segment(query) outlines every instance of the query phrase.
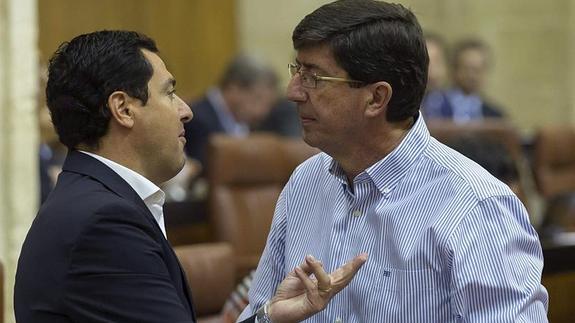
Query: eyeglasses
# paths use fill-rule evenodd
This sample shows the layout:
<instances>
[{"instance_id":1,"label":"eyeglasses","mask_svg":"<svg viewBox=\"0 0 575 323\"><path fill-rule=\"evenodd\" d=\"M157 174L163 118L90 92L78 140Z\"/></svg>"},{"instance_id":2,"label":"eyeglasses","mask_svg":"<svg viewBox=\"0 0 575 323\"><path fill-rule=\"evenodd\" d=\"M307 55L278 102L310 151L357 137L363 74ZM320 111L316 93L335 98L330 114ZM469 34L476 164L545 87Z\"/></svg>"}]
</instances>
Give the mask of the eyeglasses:
<instances>
[{"instance_id":1,"label":"eyeglasses","mask_svg":"<svg viewBox=\"0 0 575 323\"><path fill-rule=\"evenodd\" d=\"M299 73L302 86L307 88L311 88L313 89L317 88L317 83L320 81L339 82L343 82L348 83L354 87L358 87L362 86L365 82L349 79L336 77L320 76L314 73L308 71L302 70L302 65L294 63L289 63L288 68L290 75L292 78Z\"/></svg>"}]
</instances>

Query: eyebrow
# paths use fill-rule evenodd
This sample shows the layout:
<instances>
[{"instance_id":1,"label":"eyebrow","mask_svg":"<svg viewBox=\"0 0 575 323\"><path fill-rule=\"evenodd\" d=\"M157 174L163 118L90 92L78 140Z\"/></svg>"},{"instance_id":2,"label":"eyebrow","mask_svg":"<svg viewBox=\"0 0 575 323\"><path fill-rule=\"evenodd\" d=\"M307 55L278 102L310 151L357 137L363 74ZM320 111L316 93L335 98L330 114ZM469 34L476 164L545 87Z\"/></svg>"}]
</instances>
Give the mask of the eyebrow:
<instances>
[{"instance_id":1,"label":"eyebrow","mask_svg":"<svg viewBox=\"0 0 575 323\"><path fill-rule=\"evenodd\" d=\"M170 89L175 87L176 85L176 80L173 78L169 78L164 84L162 88L163 92L169 92Z\"/></svg>"},{"instance_id":2,"label":"eyebrow","mask_svg":"<svg viewBox=\"0 0 575 323\"><path fill-rule=\"evenodd\" d=\"M326 72L326 71L316 64L310 63L303 63L301 62L297 59L295 59L296 64L303 66L304 68L308 70L312 69L316 70L321 74L330 74Z\"/></svg>"}]
</instances>

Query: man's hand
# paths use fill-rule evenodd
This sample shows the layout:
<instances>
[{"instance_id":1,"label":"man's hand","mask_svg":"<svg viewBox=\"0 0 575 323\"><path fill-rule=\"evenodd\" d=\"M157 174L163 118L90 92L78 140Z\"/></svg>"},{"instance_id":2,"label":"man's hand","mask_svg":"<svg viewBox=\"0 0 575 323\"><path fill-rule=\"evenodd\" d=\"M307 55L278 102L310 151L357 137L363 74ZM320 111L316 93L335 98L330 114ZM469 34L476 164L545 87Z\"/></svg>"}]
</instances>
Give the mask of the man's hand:
<instances>
[{"instance_id":1,"label":"man's hand","mask_svg":"<svg viewBox=\"0 0 575 323\"><path fill-rule=\"evenodd\" d=\"M332 298L339 292L348 285L358 271L367 259L367 253L362 253L330 274L325 273L321 262L312 256L307 256L302 264L287 275L287 276L278 287L275 296L271 299L268 310L270 319L275 323L288 323L301 321L324 309ZM309 277L312 273L315 277L315 280Z\"/></svg>"}]
</instances>

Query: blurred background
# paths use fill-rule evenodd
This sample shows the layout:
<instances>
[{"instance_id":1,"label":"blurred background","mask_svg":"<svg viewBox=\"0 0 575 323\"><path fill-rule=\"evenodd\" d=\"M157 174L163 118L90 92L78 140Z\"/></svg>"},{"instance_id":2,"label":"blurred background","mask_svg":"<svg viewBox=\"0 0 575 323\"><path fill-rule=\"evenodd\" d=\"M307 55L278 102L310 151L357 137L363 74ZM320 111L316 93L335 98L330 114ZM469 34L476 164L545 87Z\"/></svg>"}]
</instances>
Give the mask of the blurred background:
<instances>
[{"instance_id":1,"label":"blurred background","mask_svg":"<svg viewBox=\"0 0 575 323\"><path fill-rule=\"evenodd\" d=\"M186 268L199 268L190 258L210 257L215 265L188 273L194 292L199 291L200 312L223 319L220 310L234 287L256 264L264 244L277 195L295 166L316 151L299 141L297 118L294 107L281 98L289 77L286 64L294 59L290 32L307 13L330 1L314 0L0 0L0 260L3 265L4 312L5 322L12 322L12 291L14 270L21 244L42 200L46 197L57 175L64 155L50 126L49 114L44 105L45 70L49 58L62 42L80 34L102 29L129 29L145 33L156 40L163 59L178 81L178 94L192 106L220 85L226 70L239 54L251 56L275 74L273 103L257 118L235 121L247 130L232 133L223 129L206 138L205 161L192 155L184 172L165 187L170 199L165 209L168 236ZM465 136L487 137L504 145L520 186L519 194L529 210L534 225L549 248L574 244L575 219L575 0L538 1L534 0L396 0L414 11L427 34L434 34L439 40L439 63L438 90L448 92L459 87L455 74L464 65L452 52L468 39L480 42L485 50L479 64L466 67L480 79L476 97L494 104L500 113L497 119L464 120L429 114L430 127L435 136L446 142ZM220 298L209 294L202 300L200 286L208 273L228 275L226 280L214 275L213 280L227 284ZM554 255L562 269L575 261L575 253ZM499 150L487 145L477 149L483 157ZM235 266L226 273L214 273L213 268L227 267L231 261ZM562 284L575 294L575 278L570 285Z\"/></svg>"}]
</instances>

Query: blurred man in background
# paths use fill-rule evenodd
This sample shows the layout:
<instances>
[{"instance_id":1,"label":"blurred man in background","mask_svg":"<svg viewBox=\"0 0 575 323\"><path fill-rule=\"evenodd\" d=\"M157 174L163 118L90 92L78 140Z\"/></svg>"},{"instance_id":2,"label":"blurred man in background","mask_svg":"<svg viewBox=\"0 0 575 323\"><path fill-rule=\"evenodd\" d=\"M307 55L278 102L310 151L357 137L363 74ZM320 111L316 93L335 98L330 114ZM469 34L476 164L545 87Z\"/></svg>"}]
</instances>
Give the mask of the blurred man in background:
<instances>
[{"instance_id":1,"label":"blurred man in background","mask_svg":"<svg viewBox=\"0 0 575 323\"><path fill-rule=\"evenodd\" d=\"M210 135L217 133L223 133L233 136L247 136L252 128L256 127L268 114L278 99L278 77L271 67L261 60L255 57L246 55L239 55L232 60L226 68L217 86L208 90L204 98L190 105L194 114L194 119L185 125L187 143L186 148L187 155L193 159L199 161L201 165L205 166L205 151Z\"/></svg>"},{"instance_id":2,"label":"blurred man in background","mask_svg":"<svg viewBox=\"0 0 575 323\"><path fill-rule=\"evenodd\" d=\"M446 98L445 93L448 81L448 67L447 61L448 51L446 42L439 34L428 32L424 34L425 42L429 58L428 74L428 78L425 96L422 101L422 112L427 118L428 105L433 107L443 105Z\"/></svg>"},{"instance_id":3,"label":"blurred man in background","mask_svg":"<svg viewBox=\"0 0 575 323\"><path fill-rule=\"evenodd\" d=\"M430 118L450 119L457 123L463 123L476 120L482 120L486 118L503 118L502 110L487 100L483 92L488 72L492 64L492 60L491 53L487 45L478 39L466 39L456 43L453 49L452 70L452 77L453 87L445 92L445 99L432 102L427 102L425 106L425 114Z\"/></svg>"}]
</instances>

